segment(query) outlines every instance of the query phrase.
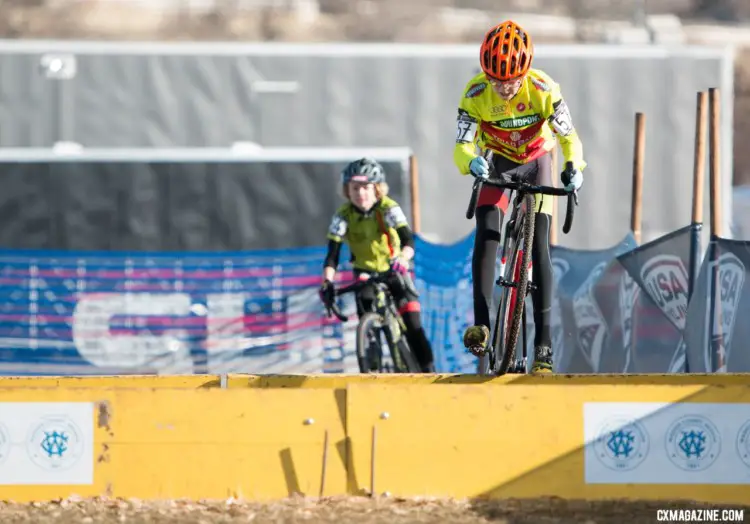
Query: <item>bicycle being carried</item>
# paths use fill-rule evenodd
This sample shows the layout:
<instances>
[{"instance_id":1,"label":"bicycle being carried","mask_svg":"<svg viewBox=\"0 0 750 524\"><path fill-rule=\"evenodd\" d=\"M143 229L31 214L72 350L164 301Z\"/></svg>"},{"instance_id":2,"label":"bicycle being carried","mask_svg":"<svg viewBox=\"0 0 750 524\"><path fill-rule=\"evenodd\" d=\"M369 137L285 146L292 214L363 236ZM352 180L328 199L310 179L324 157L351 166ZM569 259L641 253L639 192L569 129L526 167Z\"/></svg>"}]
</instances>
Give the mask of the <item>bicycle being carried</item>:
<instances>
[{"instance_id":1,"label":"bicycle being carried","mask_svg":"<svg viewBox=\"0 0 750 524\"><path fill-rule=\"evenodd\" d=\"M358 280L335 291L336 297L353 292L358 310L363 312L359 319L356 331L356 352L360 373L420 373L420 367L405 337L406 327L386 283L391 278L400 278L399 274L392 271L383 273L374 275L364 280ZM326 310L328 318L332 313L343 322L348 321L349 317L343 314L337 303L333 302ZM387 345L393 367L384 362L383 339ZM365 294L375 298L370 301L364 301L361 297Z\"/></svg>"},{"instance_id":2,"label":"bicycle being carried","mask_svg":"<svg viewBox=\"0 0 750 524\"><path fill-rule=\"evenodd\" d=\"M466 215L467 220L473 218L481 189L485 184L514 191L515 197L512 202L510 215L505 226L503 242L499 252L501 259L501 271L496 283L502 291L487 353L487 368L490 374L501 375L507 373L527 373L526 317L525 298L536 285L529 281L536 209L534 194L568 197L565 222L562 230L566 235L571 229L574 213L574 205L578 204L577 193L573 190L533 184L513 179L504 174L501 178L478 179L474 181L470 202ZM522 329L522 358L516 358L516 349L519 333ZM490 177L493 169L492 151L487 149L483 155L490 167ZM573 162L567 162L565 168L568 173L573 170Z\"/></svg>"}]
</instances>

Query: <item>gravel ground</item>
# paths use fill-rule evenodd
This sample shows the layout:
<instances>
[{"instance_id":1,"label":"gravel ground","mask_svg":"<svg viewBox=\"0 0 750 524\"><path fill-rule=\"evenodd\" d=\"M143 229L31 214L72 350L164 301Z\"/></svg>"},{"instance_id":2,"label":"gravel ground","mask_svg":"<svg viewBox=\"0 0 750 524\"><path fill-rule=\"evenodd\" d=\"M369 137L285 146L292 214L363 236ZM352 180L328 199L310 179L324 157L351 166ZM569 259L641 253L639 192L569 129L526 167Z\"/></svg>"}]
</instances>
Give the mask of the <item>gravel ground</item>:
<instances>
[{"instance_id":1,"label":"gravel ground","mask_svg":"<svg viewBox=\"0 0 750 524\"><path fill-rule=\"evenodd\" d=\"M620 501L592 502L551 499L480 501L433 499L416 499L347 497L321 499L296 498L265 504L240 501L203 502L185 501L146 502L135 500L105 499L69 499L55 502L23 504L0 502L0 521L4 524L63 524L74 523L89 524L140 523L167 524L260 523L298 523L427 524L478 524L482 523L505 524L548 524L552 523L621 524L657 523L657 509L674 508L680 509L706 507L683 502L644 502ZM745 520L750 523L750 506L745 511Z\"/></svg>"}]
</instances>

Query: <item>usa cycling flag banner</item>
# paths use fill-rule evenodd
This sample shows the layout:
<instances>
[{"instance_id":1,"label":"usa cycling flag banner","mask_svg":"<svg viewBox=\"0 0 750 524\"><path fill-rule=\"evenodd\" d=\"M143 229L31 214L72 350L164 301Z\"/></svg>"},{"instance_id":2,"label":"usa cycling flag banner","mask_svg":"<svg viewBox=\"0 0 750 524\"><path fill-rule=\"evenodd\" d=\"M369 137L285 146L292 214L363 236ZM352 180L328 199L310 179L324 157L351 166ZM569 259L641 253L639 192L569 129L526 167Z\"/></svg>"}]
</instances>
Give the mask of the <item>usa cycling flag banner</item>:
<instances>
[{"instance_id":1,"label":"usa cycling flag banner","mask_svg":"<svg viewBox=\"0 0 750 524\"><path fill-rule=\"evenodd\" d=\"M685 346L683 335L686 326L689 300L689 279L691 236L691 225L682 228L619 256L618 260L637 284L639 293L634 314L634 331L637 335L634 339L634 366L632 371L641 373L658 372L681 372L685 370Z\"/></svg>"},{"instance_id":2,"label":"usa cycling flag banner","mask_svg":"<svg viewBox=\"0 0 750 524\"><path fill-rule=\"evenodd\" d=\"M750 311L750 290L748 274L750 267L750 241L732 240L713 238L707 250L688 310L684 336L686 342L689 367L691 372L750 372L750 354L747 350L746 340L750 340L750 323L746 320Z\"/></svg>"},{"instance_id":3,"label":"usa cycling flag banner","mask_svg":"<svg viewBox=\"0 0 750 524\"><path fill-rule=\"evenodd\" d=\"M551 255L556 287L553 297L551 332L556 371L568 373L584 373L613 371L605 368L605 364L615 361L624 361L623 336L627 337L627 326L623 327L624 318L620 311L629 312L622 306L626 303L628 289L627 282L623 282L624 272L618 265L615 257L634 248L636 244L632 234L628 234L622 241L609 249L597 250L577 250L553 245Z\"/></svg>"}]
</instances>

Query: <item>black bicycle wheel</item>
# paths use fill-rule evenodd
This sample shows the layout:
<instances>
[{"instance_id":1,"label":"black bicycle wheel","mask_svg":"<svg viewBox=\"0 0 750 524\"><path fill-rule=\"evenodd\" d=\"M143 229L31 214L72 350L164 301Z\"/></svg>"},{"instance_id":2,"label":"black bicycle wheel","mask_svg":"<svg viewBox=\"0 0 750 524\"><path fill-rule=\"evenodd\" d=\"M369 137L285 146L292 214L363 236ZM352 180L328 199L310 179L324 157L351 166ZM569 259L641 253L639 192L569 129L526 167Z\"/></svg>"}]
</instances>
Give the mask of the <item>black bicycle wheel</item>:
<instances>
[{"instance_id":1,"label":"black bicycle wheel","mask_svg":"<svg viewBox=\"0 0 750 524\"><path fill-rule=\"evenodd\" d=\"M514 361L517 343L522 324L522 320L528 284L528 268L531 261L531 253L534 233L535 211L535 200L533 195L527 193L524 197L525 212L520 214L518 218L521 222L516 229L517 239L513 242L509 242L507 252L502 255L511 259L506 261L504 278L506 282L513 283L513 287L504 289L497 313L496 326L492 342L494 360L492 357L489 365L493 373L499 375L507 373L510 366ZM518 248L523 240L523 246L522 256L518 257Z\"/></svg>"},{"instance_id":2,"label":"black bicycle wheel","mask_svg":"<svg viewBox=\"0 0 750 524\"><path fill-rule=\"evenodd\" d=\"M394 366L397 373L419 373L421 369L416 360L406 339L399 325L398 332L394 334L389 326L384 328Z\"/></svg>"},{"instance_id":3,"label":"black bicycle wheel","mask_svg":"<svg viewBox=\"0 0 750 524\"><path fill-rule=\"evenodd\" d=\"M361 373L382 372L382 358L380 346L380 334L383 327L382 317L378 314L373 312L369 312L362 315L357 326L356 337L356 351L359 368Z\"/></svg>"}]
</instances>

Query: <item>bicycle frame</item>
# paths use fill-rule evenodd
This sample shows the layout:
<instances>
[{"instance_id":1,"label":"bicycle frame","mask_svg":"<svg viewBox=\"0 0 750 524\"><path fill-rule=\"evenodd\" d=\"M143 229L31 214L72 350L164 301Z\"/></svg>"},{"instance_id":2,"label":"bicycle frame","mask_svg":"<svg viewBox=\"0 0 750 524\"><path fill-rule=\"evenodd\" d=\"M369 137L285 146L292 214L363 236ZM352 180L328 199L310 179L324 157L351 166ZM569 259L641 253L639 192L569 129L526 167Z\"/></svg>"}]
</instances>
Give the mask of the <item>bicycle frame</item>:
<instances>
[{"instance_id":1,"label":"bicycle frame","mask_svg":"<svg viewBox=\"0 0 750 524\"><path fill-rule=\"evenodd\" d=\"M395 302L386 283L387 279L393 276L393 271L388 272L372 276L367 279L360 280L336 290L336 297L349 293L355 293L355 299L358 310L375 313L383 317L383 325L381 329L387 329L385 335L389 342L395 346L407 330L403 320L398 312ZM369 286L373 286L375 294L375 299L369 309L365 309L358 291ZM343 323L350 318L342 313L338 305L334 302L328 311L329 317L331 312L337 316ZM392 358L401 359L396 350L396 355L392 355ZM396 365L400 366L404 364L399 360ZM382 345L381 354L379 358L382 358Z\"/></svg>"},{"instance_id":2,"label":"bicycle frame","mask_svg":"<svg viewBox=\"0 0 750 524\"><path fill-rule=\"evenodd\" d=\"M466 215L467 219L473 218L479 194L484 184L515 192L512 207L505 229L501 253L501 270L496 285L509 290L510 295L505 314L511 314L517 320L515 312L519 298L517 290L522 279L521 271L526 271L528 276L520 286L526 286L521 299L525 303L526 295L536 287L531 280L531 264L530 257L526 257L529 261L529 267L523 269L524 251L532 246L522 246L524 236L520 230L525 214L529 211L524 208L524 204L532 201L526 195L542 194L568 197L565 222L562 230L566 235L571 229L574 213L574 207L578 204L577 193L566 188L560 188L531 184L527 182L515 180L507 176L498 178L478 179L474 181L471 198ZM527 364L527 345L526 334L527 324L525 304L521 309L521 319L522 359L513 358L513 362L507 363L507 372L516 373L525 373ZM501 302L498 306L497 316L491 339L492 350L486 354L491 372L496 366L497 355L495 349L495 339L500 329L499 322L507 322L506 318L501 318ZM512 260L514 271L510 281L505 280L505 270L509 257L516 257ZM492 150L486 150L484 156L492 169ZM511 334L514 354L517 341L517 330ZM508 351L507 340L501 340L504 351ZM566 170L572 170L573 166L571 162L566 162ZM480 372L485 363L482 358L479 364ZM507 334L503 325L503 337ZM501 369L506 364L504 359Z\"/></svg>"}]
</instances>

